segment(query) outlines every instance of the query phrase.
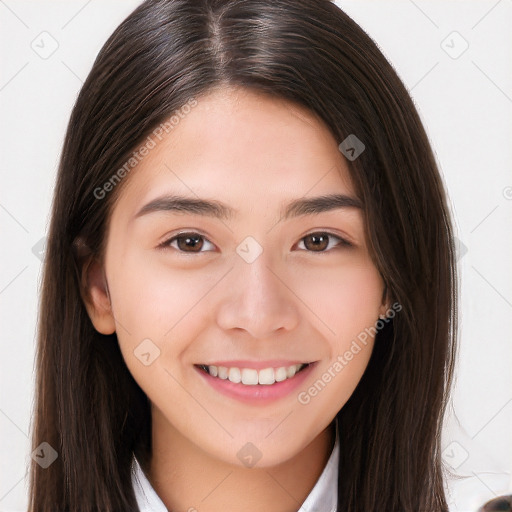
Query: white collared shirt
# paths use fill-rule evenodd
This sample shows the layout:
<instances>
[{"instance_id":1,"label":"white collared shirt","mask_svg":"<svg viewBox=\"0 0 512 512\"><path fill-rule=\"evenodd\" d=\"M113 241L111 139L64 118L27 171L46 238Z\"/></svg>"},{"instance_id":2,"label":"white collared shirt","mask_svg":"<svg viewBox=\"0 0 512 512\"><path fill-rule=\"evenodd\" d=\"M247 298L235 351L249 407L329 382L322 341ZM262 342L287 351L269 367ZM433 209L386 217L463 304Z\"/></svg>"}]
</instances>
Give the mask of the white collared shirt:
<instances>
[{"instance_id":1,"label":"white collared shirt","mask_svg":"<svg viewBox=\"0 0 512 512\"><path fill-rule=\"evenodd\" d=\"M314 487L298 511L299 512L336 512L338 488L339 439L336 421L336 435L335 444L325 467ZM168 510L154 490L141 468L136 458L134 456L132 467L132 483L140 512L168 512Z\"/></svg>"}]
</instances>

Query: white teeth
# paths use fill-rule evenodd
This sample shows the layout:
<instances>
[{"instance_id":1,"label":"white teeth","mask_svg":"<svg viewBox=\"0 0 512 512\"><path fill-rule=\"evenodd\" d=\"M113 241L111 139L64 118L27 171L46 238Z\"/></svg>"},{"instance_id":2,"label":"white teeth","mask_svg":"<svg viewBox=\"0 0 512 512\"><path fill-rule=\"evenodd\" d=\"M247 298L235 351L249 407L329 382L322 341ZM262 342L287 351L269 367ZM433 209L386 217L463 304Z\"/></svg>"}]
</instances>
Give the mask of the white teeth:
<instances>
[{"instance_id":1,"label":"white teeth","mask_svg":"<svg viewBox=\"0 0 512 512\"><path fill-rule=\"evenodd\" d=\"M272 368L267 368L259 371L258 380L259 384L265 385L269 385L274 384L275 380L274 373L274 369Z\"/></svg>"},{"instance_id":2,"label":"white teeth","mask_svg":"<svg viewBox=\"0 0 512 512\"><path fill-rule=\"evenodd\" d=\"M258 384L258 371L254 369L242 369L241 376L241 380L243 384L248 385L254 385Z\"/></svg>"},{"instance_id":3,"label":"white teeth","mask_svg":"<svg viewBox=\"0 0 512 512\"><path fill-rule=\"evenodd\" d=\"M206 367L210 375L224 380L228 379L234 383L241 383L245 385L271 385L277 382L281 382L294 376L305 364L298 364L287 367L271 368L271 367L259 370L248 368L243 368L218 366L212 365Z\"/></svg>"},{"instance_id":4,"label":"white teeth","mask_svg":"<svg viewBox=\"0 0 512 512\"><path fill-rule=\"evenodd\" d=\"M229 370L228 377L231 382L236 383L240 383L241 381L241 373L240 369L235 367L230 367Z\"/></svg>"},{"instance_id":5,"label":"white teeth","mask_svg":"<svg viewBox=\"0 0 512 512\"><path fill-rule=\"evenodd\" d=\"M279 367L281 368L277 368L274 373L275 375L275 380L276 382L280 382L286 379L287 378L287 374L286 369L285 367Z\"/></svg>"},{"instance_id":6,"label":"white teeth","mask_svg":"<svg viewBox=\"0 0 512 512\"><path fill-rule=\"evenodd\" d=\"M287 377L288 378L290 378L294 376L298 368L297 369L297 365L294 365L290 366L286 369Z\"/></svg>"}]
</instances>

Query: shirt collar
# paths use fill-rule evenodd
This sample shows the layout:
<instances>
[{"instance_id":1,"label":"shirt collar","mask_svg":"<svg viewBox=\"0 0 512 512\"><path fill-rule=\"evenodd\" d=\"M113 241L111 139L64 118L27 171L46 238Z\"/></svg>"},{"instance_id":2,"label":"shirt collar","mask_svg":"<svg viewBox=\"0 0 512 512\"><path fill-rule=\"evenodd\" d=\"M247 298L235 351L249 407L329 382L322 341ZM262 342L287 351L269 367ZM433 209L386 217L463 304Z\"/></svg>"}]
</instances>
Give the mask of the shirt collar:
<instances>
[{"instance_id":1,"label":"shirt collar","mask_svg":"<svg viewBox=\"0 0 512 512\"><path fill-rule=\"evenodd\" d=\"M338 483L339 445L339 438L337 421L335 421L336 429L335 444L326 465L324 469L312 490L297 512L336 512L337 505ZM132 464L132 483L135 493L138 506L141 512L169 512L146 477L139 464L135 456L133 457Z\"/></svg>"}]
</instances>

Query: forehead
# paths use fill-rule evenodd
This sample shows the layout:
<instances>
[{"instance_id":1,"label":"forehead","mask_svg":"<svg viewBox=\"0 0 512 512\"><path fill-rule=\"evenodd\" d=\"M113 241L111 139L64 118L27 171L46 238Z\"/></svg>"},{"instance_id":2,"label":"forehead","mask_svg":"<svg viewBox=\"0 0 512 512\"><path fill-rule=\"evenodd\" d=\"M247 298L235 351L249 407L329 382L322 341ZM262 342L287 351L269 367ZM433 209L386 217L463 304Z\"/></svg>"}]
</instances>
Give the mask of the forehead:
<instances>
[{"instance_id":1,"label":"forehead","mask_svg":"<svg viewBox=\"0 0 512 512\"><path fill-rule=\"evenodd\" d=\"M197 98L197 104L180 117L171 130L157 138L153 135L154 146L132 171L119 200L122 206L133 210L158 195L171 192L196 196L217 198L237 209L265 207L270 208L299 197L337 192L353 196L354 192L346 162L338 149L338 144L325 124L306 108L287 101L244 89L222 89Z\"/></svg>"}]
</instances>

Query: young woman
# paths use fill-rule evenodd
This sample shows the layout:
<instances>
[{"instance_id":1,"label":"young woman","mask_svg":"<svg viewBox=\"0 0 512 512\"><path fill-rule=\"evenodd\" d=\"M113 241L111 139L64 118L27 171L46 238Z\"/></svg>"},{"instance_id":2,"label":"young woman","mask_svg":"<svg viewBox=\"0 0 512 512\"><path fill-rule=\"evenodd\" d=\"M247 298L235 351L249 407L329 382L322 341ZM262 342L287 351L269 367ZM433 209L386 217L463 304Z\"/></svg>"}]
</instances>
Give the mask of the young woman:
<instances>
[{"instance_id":1,"label":"young woman","mask_svg":"<svg viewBox=\"0 0 512 512\"><path fill-rule=\"evenodd\" d=\"M72 111L58 174L44 270L39 329L33 447L47 463L35 458L31 468L30 511L227 511L448 511L439 439L455 361L457 290L452 226L442 181L428 140L410 96L389 63L366 33L332 2L325 0L150 0L141 4L116 30L100 52Z\"/></svg>"}]
</instances>

